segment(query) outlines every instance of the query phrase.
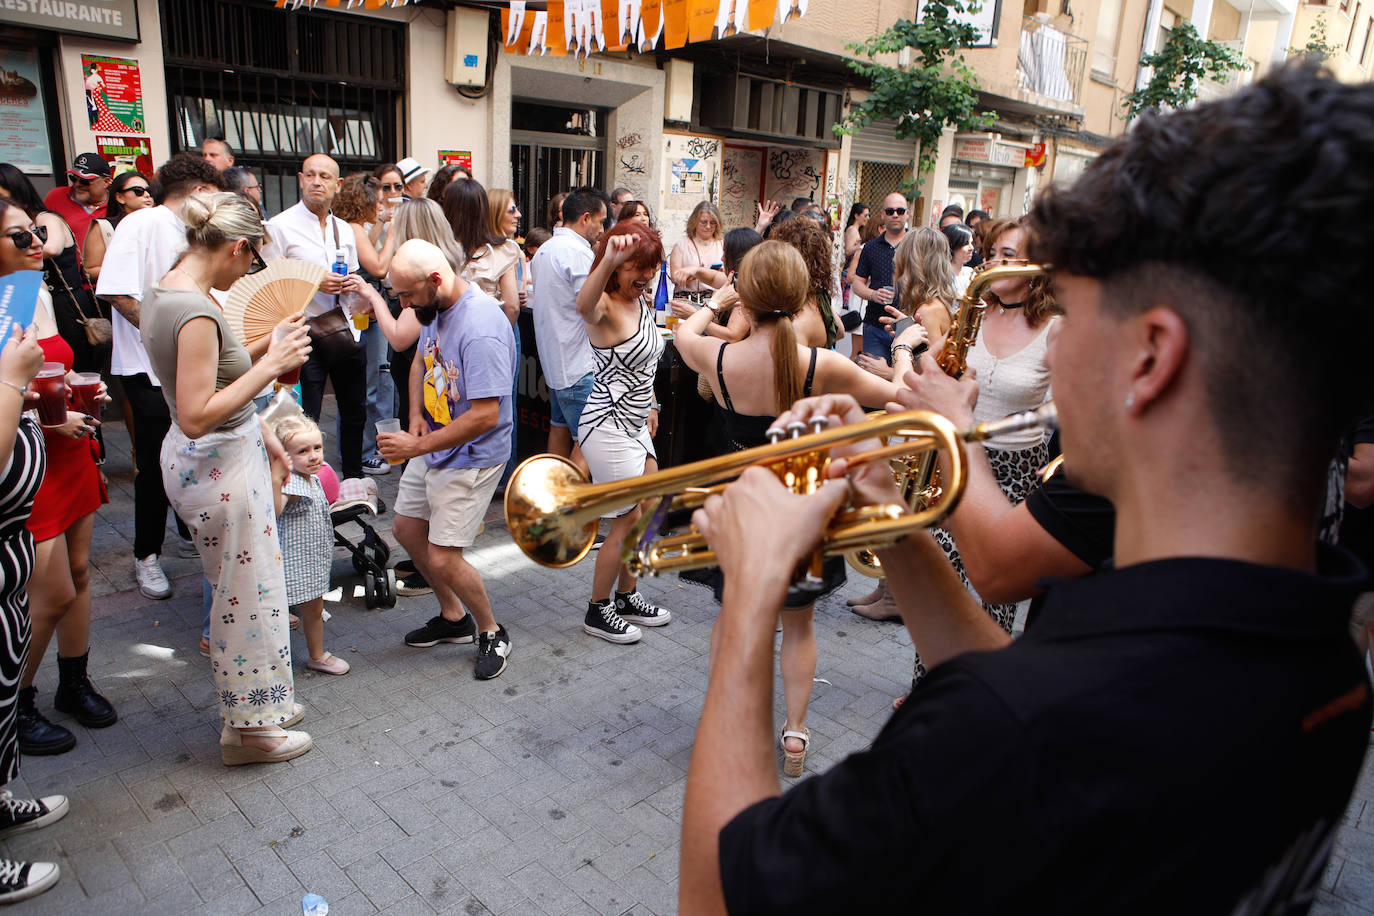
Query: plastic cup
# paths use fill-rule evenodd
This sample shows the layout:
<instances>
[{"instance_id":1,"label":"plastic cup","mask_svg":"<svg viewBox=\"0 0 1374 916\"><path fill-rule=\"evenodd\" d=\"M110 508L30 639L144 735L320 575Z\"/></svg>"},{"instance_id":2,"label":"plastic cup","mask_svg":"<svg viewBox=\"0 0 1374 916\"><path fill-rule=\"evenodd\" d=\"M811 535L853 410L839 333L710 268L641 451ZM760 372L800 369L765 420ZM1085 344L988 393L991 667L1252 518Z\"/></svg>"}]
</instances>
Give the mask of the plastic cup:
<instances>
[{"instance_id":1,"label":"plastic cup","mask_svg":"<svg viewBox=\"0 0 1374 916\"><path fill-rule=\"evenodd\" d=\"M41 424L45 426L61 426L67 421L68 390L65 378L66 370L62 363L54 362L45 362L33 380L32 387L39 397L38 410Z\"/></svg>"},{"instance_id":2,"label":"plastic cup","mask_svg":"<svg viewBox=\"0 0 1374 916\"><path fill-rule=\"evenodd\" d=\"M378 435L392 433L398 433L402 431L400 418L387 418L389 419L378 420L375 424ZM405 459L388 459L388 463L393 466L401 465L405 463Z\"/></svg>"},{"instance_id":3,"label":"plastic cup","mask_svg":"<svg viewBox=\"0 0 1374 916\"><path fill-rule=\"evenodd\" d=\"M287 387L294 386L299 383L301 368L302 367L298 366L278 376L277 380L279 384ZM294 333L294 329L278 327L273 330L274 339L279 340L287 337Z\"/></svg>"},{"instance_id":4,"label":"plastic cup","mask_svg":"<svg viewBox=\"0 0 1374 916\"><path fill-rule=\"evenodd\" d=\"M371 318L370 314L364 311L359 311L352 314L352 319L354 326L357 330L364 331L369 327Z\"/></svg>"},{"instance_id":5,"label":"plastic cup","mask_svg":"<svg viewBox=\"0 0 1374 916\"><path fill-rule=\"evenodd\" d=\"M70 383L73 405L76 410L98 419L102 414L104 405L99 393L102 382L100 373L74 373L74 380Z\"/></svg>"},{"instance_id":6,"label":"plastic cup","mask_svg":"<svg viewBox=\"0 0 1374 916\"><path fill-rule=\"evenodd\" d=\"M667 330L675 331L681 319L676 314L669 313L665 318L665 323L664 325Z\"/></svg>"}]
</instances>

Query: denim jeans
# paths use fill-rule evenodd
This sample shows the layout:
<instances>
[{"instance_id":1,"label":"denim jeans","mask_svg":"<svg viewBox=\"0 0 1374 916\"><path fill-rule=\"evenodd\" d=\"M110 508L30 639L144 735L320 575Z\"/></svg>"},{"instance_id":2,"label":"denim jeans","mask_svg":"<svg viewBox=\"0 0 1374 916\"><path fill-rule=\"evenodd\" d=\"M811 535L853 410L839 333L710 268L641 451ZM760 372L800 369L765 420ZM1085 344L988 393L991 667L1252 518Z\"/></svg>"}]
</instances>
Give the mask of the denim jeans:
<instances>
[{"instance_id":1,"label":"denim jeans","mask_svg":"<svg viewBox=\"0 0 1374 916\"><path fill-rule=\"evenodd\" d=\"M570 387L562 389L550 389L551 397L551 418L554 425L564 426L569 429L574 441L578 441L578 422L595 383L593 373L588 373Z\"/></svg>"},{"instance_id":2,"label":"denim jeans","mask_svg":"<svg viewBox=\"0 0 1374 916\"><path fill-rule=\"evenodd\" d=\"M365 347L367 370L366 395L366 423L364 427L362 452L364 460L378 456L376 445L376 421L397 416L395 386L390 370L391 352L387 341L376 321L372 321L362 335L362 341ZM403 426L407 425L409 419L403 419Z\"/></svg>"},{"instance_id":3,"label":"denim jeans","mask_svg":"<svg viewBox=\"0 0 1374 916\"><path fill-rule=\"evenodd\" d=\"M863 352L871 356L881 358L891 364L891 347L893 339L886 328L863 324Z\"/></svg>"}]
</instances>

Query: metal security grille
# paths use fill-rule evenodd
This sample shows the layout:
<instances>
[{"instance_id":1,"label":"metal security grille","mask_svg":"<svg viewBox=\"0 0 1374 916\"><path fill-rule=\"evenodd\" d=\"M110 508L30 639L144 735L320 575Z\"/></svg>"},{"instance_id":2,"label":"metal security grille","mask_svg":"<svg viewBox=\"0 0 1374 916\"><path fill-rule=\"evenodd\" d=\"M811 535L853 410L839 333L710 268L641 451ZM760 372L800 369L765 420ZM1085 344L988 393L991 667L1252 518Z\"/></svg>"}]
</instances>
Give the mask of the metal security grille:
<instances>
[{"instance_id":1,"label":"metal security grille","mask_svg":"<svg viewBox=\"0 0 1374 916\"><path fill-rule=\"evenodd\" d=\"M883 199L888 194L901 191L906 184L910 182L912 173L910 162L904 165L888 162L878 162L859 160L856 166L855 195L854 200L867 204L873 208L880 206Z\"/></svg>"},{"instance_id":2,"label":"metal security grille","mask_svg":"<svg viewBox=\"0 0 1374 916\"><path fill-rule=\"evenodd\" d=\"M404 24L314 11L308 17L238 0L161 0L162 23L174 150L198 150L207 137L222 137L236 150L236 164L251 167L260 179L267 211L274 214L298 201L297 172L304 158L319 151L338 160L342 173L372 169L382 161L393 161L403 146L398 127L405 93L405 37Z\"/></svg>"},{"instance_id":3,"label":"metal security grille","mask_svg":"<svg viewBox=\"0 0 1374 916\"><path fill-rule=\"evenodd\" d=\"M581 186L603 187L606 141L604 128L606 112L600 109L570 108L516 100L512 105L511 158L513 192L523 216L519 232L525 233L537 225L548 228L547 207L552 195Z\"/></svg>"}]
</instances>

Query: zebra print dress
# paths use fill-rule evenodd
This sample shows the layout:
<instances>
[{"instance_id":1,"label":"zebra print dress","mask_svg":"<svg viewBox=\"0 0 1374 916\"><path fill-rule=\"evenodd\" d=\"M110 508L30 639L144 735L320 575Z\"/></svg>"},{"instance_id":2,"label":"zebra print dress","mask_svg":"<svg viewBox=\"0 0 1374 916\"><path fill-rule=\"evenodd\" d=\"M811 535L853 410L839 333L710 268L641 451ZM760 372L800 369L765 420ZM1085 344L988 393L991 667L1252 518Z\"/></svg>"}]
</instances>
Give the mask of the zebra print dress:
<instances>
[{"instance_id":1,"label":"zebra print dress","mask_svg":"<svg viewBox=\"0 0 1374 916\"><path fill-rule=\"evenodd\" d=\"M17 737L17 692L30 638L30 624L27 587L34 563L34 540L26 525L37 492L44 477L46 461L41 429L31 417L25 415L20 422L11 459L0 477L0 630L0 720L0 786L18 776L19 760Z\"/></svg>"}]
</instances>

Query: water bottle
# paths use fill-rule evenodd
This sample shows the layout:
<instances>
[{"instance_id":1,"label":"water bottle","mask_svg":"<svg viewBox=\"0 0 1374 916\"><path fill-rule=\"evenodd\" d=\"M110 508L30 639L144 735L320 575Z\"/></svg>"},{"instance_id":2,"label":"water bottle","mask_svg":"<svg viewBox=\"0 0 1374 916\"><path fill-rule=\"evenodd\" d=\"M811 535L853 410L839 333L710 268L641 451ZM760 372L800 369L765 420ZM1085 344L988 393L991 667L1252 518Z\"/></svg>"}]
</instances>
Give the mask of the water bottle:
<instances>
[{"instance_id":1,"label":"water bottle","mask_svg":"<svg viewBox=\"0 0 1374 916\"><path fill-rule=\"evenodd\" d=\"M669 300L669 283L667 262L663 261L660 266L659 280L654 299L655 315L656 324L661 327L665 326L666 318L666 312Z\"/></svg>"}]
</instances>

